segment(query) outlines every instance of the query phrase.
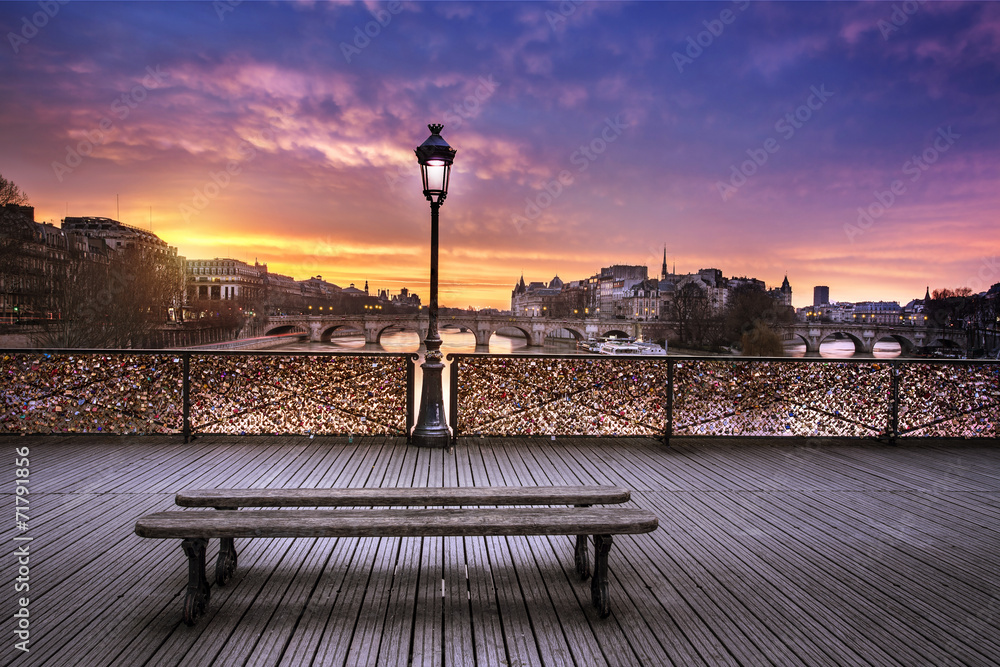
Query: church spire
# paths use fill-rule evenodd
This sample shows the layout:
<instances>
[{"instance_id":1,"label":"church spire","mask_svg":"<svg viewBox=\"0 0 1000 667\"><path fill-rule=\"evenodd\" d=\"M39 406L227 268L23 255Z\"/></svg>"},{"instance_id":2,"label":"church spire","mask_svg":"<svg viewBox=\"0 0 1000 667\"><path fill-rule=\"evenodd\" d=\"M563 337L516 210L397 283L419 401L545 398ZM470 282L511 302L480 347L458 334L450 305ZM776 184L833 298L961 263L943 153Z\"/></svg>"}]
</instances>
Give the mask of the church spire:
<instances>
[{"instance_id":1,"label":"church spire","mask_svg":"<svg viewBox=\"0 0 1000 667\"><path fill-rule=\"evenodd\" d=\"M666 280L668 271L667 267L666 252L666 248L664 244L663 255L663 261L661 271L661 280Z\"/></svg>"}]
</instances>

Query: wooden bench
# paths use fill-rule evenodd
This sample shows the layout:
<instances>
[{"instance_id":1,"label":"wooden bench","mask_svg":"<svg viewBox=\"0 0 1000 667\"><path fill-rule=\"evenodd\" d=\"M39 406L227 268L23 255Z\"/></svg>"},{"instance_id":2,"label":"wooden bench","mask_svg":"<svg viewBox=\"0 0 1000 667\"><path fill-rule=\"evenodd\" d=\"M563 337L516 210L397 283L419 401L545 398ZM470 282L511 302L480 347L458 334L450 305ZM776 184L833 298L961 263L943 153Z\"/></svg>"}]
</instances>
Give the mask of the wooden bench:
<instances>
[{"instance_id":1,"label":"wooden bench","mask_svg":"<svg viewBox=\"0 0 1000 667\"><path fill-rule=\"evenodd\" d=\"M549 486L545 487L448 487L384 488L266 489L197 489L178 492L175 497L175 504L185 507L211 507L220 510L248 507L360 507L383 506L497 506L520 505L573 505L578 507L629 502L631 490L620 487L604 486ZM216 582L225 586L237 566L237 552L232 538L222 537L216 567ZM575 558L577 570L585 581L590 571L587 543L588 535L577 535Z\"/></svg>"},{"instance_id":2,"label":"wooden bench","mask_svg":"<svg viewBox=\"0 0 1000 667\"><path fill-rule=\"evenodd\" d=\"M610 614L607 565L613 535L649 532L657 528L657 517L646 510L595 508L591 505L626 502L631 492L617 487L465 487L457 488L237 490L185 490L176 495L177 504L189 507L215 507L223 512L161 512L141 518L135 525L137 535L150 538L180 538L189 563L189 578L184 607L184 622L192 626L207 606L211 593L205 572L205 554L208 538L220 537L220 551L216 569L216 582L223 586L235 570L237 559L234 537L383 537L538 535L576 535L575 568L584 580L590 575L587 536L594 535L595 563L591 589L593 602L602 618ZM362 506L448 506L442 509L329 509L237 511L241 507L357 507ZM484 505L553 505L575 505L571 508L503 507L480 508Z\"/></svg>"}]
</instances>

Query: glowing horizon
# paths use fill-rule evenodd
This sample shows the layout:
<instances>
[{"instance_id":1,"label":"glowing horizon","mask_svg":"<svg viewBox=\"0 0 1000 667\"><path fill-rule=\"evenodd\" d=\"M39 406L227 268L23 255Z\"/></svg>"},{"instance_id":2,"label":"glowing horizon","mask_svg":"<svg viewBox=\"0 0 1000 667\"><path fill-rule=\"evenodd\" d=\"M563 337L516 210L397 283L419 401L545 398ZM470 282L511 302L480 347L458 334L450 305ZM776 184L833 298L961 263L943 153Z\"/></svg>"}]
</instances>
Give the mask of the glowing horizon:
<instances>
[{"instance_id":1,"label":"glowing horizon","mask_svg":"<svg viewBox=\"0 0 1000 667\"><path fill-rule=\"evenodd\" d=\"M541 3L243 3L223 12L211 3L69 3L28 39L7 41L8 57L0 61L0 173L26 190L39 220L57 222L67 216L103 216L151 230L189 259L234 257L301 280L316 275L336 284L427 294L429 218L412 149L427 137L427 122L444 123L443 137L458 150L448 198L441 210L441 305L509 308L510 291L522 273L527 281L582 280L611 264L643 264L657 277L666 244L668 264L683 274L714 266L726 276L753 276L775 287L788 275L796 307L811 304L814 285L828 285L833 301L894 300L904 303L936 288L967 286L978 292L1000 281L997 117L1000 5L987 2L927 2L898 17L885 3L748 3L741 1L565 4ZM38 3L0 4L2 34L17 34Z\"/></svg>"}]
</instances>

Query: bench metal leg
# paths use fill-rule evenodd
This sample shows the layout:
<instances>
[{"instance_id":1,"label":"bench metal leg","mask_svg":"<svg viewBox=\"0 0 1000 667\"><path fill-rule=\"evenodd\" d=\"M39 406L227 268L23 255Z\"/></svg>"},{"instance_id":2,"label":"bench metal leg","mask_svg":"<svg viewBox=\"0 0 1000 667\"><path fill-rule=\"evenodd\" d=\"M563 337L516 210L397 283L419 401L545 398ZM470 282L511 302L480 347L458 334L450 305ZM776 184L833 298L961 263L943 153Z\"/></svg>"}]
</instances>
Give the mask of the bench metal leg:
<instances>
[{"instance_id":1,"label":"bench metal leg","mask_svg":"<svg viewBox=\"0 0 1000 667\"><path fill-rule=\"evenodd\" d=\"M232 578L237 566L237 553L233 538L220 538L220 550L217 558L215 574L217 585L224 586ZM221 507L215 507L215 511L226 511L233 512L233 509Z\"/></svg>"},{"instance_id":2,"label":"bench metal leg","mask_svg":"<svg viewBox=\"0 0 1000 667\"><path fill-rule=\"evenodd\" d=\"M234 538L220 538L220 548L216 564L215 577L216 583L221 586L225 585L229 582L237 567L237 552L235 547Z\"/></svg>"},{"instance_id":3,"label":"bench metal leg","mask_svg":"<svg viewBox=\"0 0 1000 667\"><path fill-rule=\"evenodd\" d=\"M590 566L588 548L589 535L576 535L575 558L576 572L580 575L581 580L585 580L590 577Z\"/></svg>"},{"instance_id":4,"label":"bench metal leg","mask_svg":"<svg viewBox=\"0 0 1000 667\"><path fill-rule=\"evenodd\" d=\"M592 601L601 618L605 618L610 615L610 607L608 583L608 557L613 540L611 535L594 535L595 549L595 563L593 576L591 584Z\"/></svg>"},{"instance_id":5,"label":"bench metal leg","mask_svg":"<svg viewBox=\"0 0 1000 667\"><path fill-rule=\"evenodd\" d=\"M575 559L576 572L580 575L582 581L585 581L590 575L590 567L588 549L588 535L578 535L576 538ZM579 504L575 507L582 508L587 508L592 506L589 504Z\"/></svg>"},{"instance_id":6,"label":"bench metal leg","mask_svg":"<svg viewBox=\"0 0 1000 667\"><path fill-rule=\"evenodd\" d=\"M208 540L204 538L187 538L182 541L182 548L188 557L189 571L189 579L184 603L183 620L187 625L192 626L206 609L210 598L210 588L207 581L205 570L205 554Z\"/></svg>"}]
</instances>

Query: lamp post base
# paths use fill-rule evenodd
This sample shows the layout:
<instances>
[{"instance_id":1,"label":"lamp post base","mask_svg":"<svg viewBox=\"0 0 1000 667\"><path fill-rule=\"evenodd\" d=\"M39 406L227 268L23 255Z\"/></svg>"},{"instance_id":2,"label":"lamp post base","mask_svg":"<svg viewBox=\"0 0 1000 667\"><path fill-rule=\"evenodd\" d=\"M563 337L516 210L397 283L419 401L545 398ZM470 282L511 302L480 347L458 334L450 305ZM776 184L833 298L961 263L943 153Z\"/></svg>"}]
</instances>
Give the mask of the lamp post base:
<instances>
[{"instance_id":1,"label":"lamp post base","mask_svg":"<svg viewBox=\"0 0 1000 667\"><path fill-rule=\"evenodd\" d=\"M411 444L417 447L447 449L451 447L451 439L448 430L445 428L442 433L434 434L427 433L421 434L414 433L411 439Z\"/></svg>"},{"instance_id":2,"label":"lamp post base","mask_svg":"<svg viewBox=\"0 0 1000 667\"><path fill-rule=\"evenodd\" d=\"M442 373L445 365L440 361L440 352L432 353L428 352L427 359L421 366L423 377L420 410L416 426L411 435L412 444L419 447L442 448L450 448L451 438L444 412L444 406L442 386Z\"/></svg>"}]
</instances>

